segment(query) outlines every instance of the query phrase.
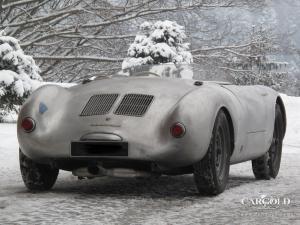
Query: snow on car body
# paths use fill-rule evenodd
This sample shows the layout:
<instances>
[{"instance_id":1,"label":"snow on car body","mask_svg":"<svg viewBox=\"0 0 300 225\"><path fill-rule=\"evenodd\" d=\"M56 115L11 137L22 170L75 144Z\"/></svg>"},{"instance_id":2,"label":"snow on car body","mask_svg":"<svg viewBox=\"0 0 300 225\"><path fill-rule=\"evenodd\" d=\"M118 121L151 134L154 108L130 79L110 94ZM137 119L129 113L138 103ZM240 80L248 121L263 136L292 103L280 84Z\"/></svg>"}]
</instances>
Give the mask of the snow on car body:
<instances>
[{"instance_id":1,"label":"snow on car body","mask_svg":"<svg viewBox=\"0 0 300 225\"><path fill-rule=\"evenodd\" d=\"M284 106L278 93L271 89L263 86L238 86L222 82L209 82L184 79L163 78L150 76L153 72L145 71L128 77L118 76L96 80L87 84L79 85L67 89L54 85L44 86L33 93L23 106L19 115L18 126L18 138L22 155L36 163L49 165L53 168L73 171L73 175L88 177L106 175L121 176L153 174L179 174L200 171L196 176L200 176L200 182L205 183L204 176L218 177L219 181L202 189L196 177L196 183L199 190L212 194L222 193L226 185L229 168L229 159L231 164L252 160L257 160L269 152L270 147L274 141L274 125L276 114L276 105L280 112L280 133L277 138L280 145L284 135L286 123ZM34 126L29 132L24 129L24 121L29 118ZM202 161L213 156L213 168Z\"/></svg>"}]
</instances>

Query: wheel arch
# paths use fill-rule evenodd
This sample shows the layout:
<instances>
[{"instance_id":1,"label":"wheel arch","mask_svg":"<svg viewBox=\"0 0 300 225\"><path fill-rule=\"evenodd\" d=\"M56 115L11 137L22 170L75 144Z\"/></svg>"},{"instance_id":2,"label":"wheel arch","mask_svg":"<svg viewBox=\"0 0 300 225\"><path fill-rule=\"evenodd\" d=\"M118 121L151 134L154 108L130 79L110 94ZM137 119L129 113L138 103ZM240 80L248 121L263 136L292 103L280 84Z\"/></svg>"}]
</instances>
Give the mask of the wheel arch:
<instances>
[{"instance_id":1,"label":"wheel arch","mask_svg":"<svg viewBox=\"0 0 300 225\"><path fill-rule=\"evenodd\" d=\"M282 99L279 95L276 100L276 104L279 105L281 111L283 116L284 129L283 136L283 138L286 132L286 126L287 122L286 117L286 112L284 104Z\"/></svg>"},{"instance_id":2,"label":"wheel arch","mask_svg":"<svg viewBox=\"0 0 300 225\"><path fill-rule=\"evenodd\" d=\"M234 128L232 118L228 109L224 106L222 106L219 110L219 111L222 110L225 114L229 125L230 135L231 151L230 155L231 154L232 155L234 150L234 146L235 148L234 143L235 143L234 140Z\"/></svg>"}]
</instances>

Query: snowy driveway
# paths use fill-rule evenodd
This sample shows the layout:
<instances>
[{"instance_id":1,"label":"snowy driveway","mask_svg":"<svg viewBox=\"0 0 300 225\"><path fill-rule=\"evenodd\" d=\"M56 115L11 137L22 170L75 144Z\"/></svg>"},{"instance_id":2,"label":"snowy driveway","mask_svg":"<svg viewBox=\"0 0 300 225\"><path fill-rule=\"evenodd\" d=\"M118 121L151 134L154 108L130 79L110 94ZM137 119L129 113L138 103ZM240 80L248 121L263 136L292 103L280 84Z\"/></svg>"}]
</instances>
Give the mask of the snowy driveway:
<instances>
[{"instance_id":1,"label":"snowy driveway","mask_svg":"<svg viewBox=\"0 0 300 225\"><path fill-rule=\"evenodd\" d=\"M256 181L252 173L250 162L231 166L229 186L224 193L216 197L202 197L198 195L191 175L173 177L163 176L157 180L143 181L145 180L101 178L90 180L78 180L67 172L61 172L55 186L51 191L43 193L31 193L26 190L22 182L18 165L18 146L16 136L16 124L0 124L0 224L151 224L155 225L164 224L300 224L300 135L299 120L300 98L286 98L289 123L289 128L283 151L283 155L281 169L276 180L264 181ZM262 194L282 199L290 199L290 204L264 208L260 205L251 205L249 199L260 198Z\"/></svg>"}]
</instances>

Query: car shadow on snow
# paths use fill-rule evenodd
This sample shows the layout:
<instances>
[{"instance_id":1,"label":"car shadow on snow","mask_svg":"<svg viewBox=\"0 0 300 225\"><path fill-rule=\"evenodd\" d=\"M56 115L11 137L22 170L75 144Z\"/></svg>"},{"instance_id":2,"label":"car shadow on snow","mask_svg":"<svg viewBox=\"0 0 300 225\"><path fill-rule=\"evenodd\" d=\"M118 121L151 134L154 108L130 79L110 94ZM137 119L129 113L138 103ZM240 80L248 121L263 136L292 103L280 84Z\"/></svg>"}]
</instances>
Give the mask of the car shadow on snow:
<instances>
[{"instance_id":1,"label":"car shadow on snow","mask_svg":"<svg viewBox=\"0 0 300 225\"><path fill-rule=\"evenodd\" d=\"M79 180L74 180L73 178L65 180L60 178L57 183L51 191L52 193L61 194L66 194L70 193L75 194L96 196L104 196L117 197L122 196L122 198L131 197L129 198L135 197L164 198L168 197L173 198L183 197L200 196L197 191L192 175L184 175L180 176L162 176L158 178L146 179L138 179L130 178L124 179L110 178L106 177L102 178ZM230 176L226 192L227 191L256 181L254 177L244 176Z\"/></svg>"}]
</instances>

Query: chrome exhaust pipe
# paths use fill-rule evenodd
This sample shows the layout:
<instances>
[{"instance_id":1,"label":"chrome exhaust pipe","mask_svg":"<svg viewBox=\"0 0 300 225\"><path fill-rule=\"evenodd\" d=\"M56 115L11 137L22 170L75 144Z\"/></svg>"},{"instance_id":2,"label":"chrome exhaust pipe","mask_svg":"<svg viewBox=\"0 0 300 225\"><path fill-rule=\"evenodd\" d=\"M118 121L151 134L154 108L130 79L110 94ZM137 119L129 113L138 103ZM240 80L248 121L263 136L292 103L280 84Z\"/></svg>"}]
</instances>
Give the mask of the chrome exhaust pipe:
<instances>
[{"instance_id":1,"label":"chrome exhaust pipe","mask_svg":"<svg viewBox=\"0 0 300 225\"><path fill-rule=\"evenodd\" d=\"M75 176L83 178L85 177L89 178L98 177L105 176L100 174L100 170L99 170L97 166L97 168L91 167L80 167L82 168L78 168L72 171L72 174Z\"/></svg>"},{"instance_id":2,"label":"chrome exhaust pipe","mask_svg":"<svg viewBox=\"0 0 300 225\"><path fill-rule=\"evenodd\" d=\"M133 178L146 177L150 177L154 175L150 172L142 171L132 169L122 168L115 168L107 169L101 166L97 165L93 165L93 166L79 168L72 171L73 176L84 177L97 177L106 176L122 178Z\"/></svg>"},{"instance_id":3,"label":"chrome exhaust pipe","mask_svg":"<svg viewBox=\"0 0 300 225\"><path fill-rule=\"evenodd\" d=\"M122 178L133 178L146 177L150 177L153 175L150 172L134 170L133 169L119 168L114 168L112 169L108 169L106 175L106 176Z\"/></svg>"}]
</instances>

